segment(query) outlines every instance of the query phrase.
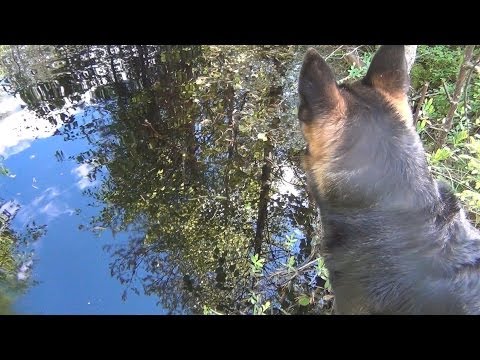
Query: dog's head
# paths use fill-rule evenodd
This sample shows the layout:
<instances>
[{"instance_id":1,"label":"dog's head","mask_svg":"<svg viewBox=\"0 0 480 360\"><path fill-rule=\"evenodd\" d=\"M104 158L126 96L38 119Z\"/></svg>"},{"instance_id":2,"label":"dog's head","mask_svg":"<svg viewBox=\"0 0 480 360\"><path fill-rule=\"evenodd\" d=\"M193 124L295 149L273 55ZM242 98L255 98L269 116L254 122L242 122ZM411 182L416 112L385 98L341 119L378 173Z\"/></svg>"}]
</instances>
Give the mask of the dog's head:
<instances>
[{"instance_id":1,"label":"dog's head","mask_svg":"<svg viewBox=\"0 0 480 360\"><path fill-rule=\"evenodd\" d=\"M309 49L305 56L299 79L300 104L298 114L303 134L307 144L307 151L304 160L304 166L308 176L310 188L316 196L317 202L334 206L364 208L388 202L394 206L405 207L415 201L415 193L418 189L412 188L415 183L409 176L423 175L426 180L430 179L422 146L412 124L412 115L407 96L409 81L404 46L382 46L376 53L364 78L351 84L337 84L333 71L314 49Z\"/></svg>"}]
</instances>

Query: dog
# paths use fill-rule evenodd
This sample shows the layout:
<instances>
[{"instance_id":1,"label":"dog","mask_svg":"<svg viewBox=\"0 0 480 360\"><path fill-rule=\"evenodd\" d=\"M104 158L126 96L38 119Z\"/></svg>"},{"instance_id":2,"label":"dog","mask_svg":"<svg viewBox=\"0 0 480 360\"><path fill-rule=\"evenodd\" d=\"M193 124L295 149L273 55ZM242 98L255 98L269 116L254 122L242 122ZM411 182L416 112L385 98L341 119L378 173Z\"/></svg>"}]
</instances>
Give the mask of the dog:
<instances>
[{"instance_id":1,"label":"dog","mask_svg":"<svg viewBox=\"0 0 480 360\"><path fill-rule=\"evenodd\" d=\"M384 45L376 52L364 78L350 84L337 84L334 73L320 55L312 48L306 52L300 74L298 86L299 98L298 117L307 146L303 161L309 188L319 209L324 233L320 251L325 260L335 298L334 307L335 314L480 314L480 233L470 224L458 199L448 186L434 179L429 170L423 146L413 124L407 94L409 82L404 46Z\"/></svg>"}]
</instances>

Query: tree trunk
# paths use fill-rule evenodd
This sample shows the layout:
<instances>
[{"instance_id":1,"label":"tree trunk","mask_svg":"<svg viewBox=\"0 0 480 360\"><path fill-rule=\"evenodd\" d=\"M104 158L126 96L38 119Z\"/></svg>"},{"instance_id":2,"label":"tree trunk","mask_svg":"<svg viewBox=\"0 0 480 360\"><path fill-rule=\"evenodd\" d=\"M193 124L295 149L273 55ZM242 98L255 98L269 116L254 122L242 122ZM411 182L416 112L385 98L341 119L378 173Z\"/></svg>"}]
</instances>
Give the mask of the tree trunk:
<instances>
[{"instance_id":1,"label":"tree trunk","mask_svg":"<svg viewBox=\"0 0 480 360\"><path fill-rule=\"evenodd\" d=\"M417 45L405 45L405 56L407 63L408 74L409 73L410 73L416 57Z\"/></svg>"},{"instance_id":2,"label":"tree trunk","mask_svg":"<svg viewBox=\"0 0 480 360\"><path fill-rule=\"evenodd\" d=\"M258 212L255 236L254 243L254 253L260 255L263 237L263 233L265 228L268 212L268 205L270 198L269 192L270 192L271 175L272 167L272 155L273 147L269 138L265 142L263 158L264 164L262 168L261 181L261 188L259 197Z\"/></svg>"}]
</instances>

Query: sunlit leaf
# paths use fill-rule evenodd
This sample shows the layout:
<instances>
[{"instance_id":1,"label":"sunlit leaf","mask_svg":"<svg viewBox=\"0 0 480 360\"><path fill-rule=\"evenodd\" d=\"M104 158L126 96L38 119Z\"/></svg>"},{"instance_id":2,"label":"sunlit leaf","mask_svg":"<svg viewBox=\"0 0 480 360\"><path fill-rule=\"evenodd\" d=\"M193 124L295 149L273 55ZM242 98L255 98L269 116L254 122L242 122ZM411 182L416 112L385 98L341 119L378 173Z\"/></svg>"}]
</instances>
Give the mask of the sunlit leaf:
<instances>
[{"instance_id":1,"label":"sunlit leaf","mask_svg":"<svg viewBox=\"0 0 480 360\"><path fill-rule=\"evenodd\" d=\"M266 142L267 140L268 142L268 139L266 133L259 133L257 136L257 138L262 140Z\"/></svg>"},{"instance_id":2,"label":"sunlit leaf","mask_svg":"<svg viewBox=\"0 0 480 360\"><path fill-rule=\"evenodd\" d=\"M310 298L308 296L304 295L300 296L302 297L299 297L298 301L299 305L304 306L308 306L310 303Z\"/></svg>"}]
</instances>

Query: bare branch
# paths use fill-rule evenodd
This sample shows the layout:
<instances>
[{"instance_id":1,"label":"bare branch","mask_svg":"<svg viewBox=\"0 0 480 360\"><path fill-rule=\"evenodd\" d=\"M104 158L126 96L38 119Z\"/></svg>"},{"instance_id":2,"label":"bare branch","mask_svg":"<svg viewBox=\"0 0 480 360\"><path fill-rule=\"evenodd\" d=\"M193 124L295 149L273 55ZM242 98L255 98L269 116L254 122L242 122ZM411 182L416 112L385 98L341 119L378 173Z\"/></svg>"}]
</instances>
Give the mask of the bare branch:
<instances>
[{"instance_id":1,"label":"bare branch","mask_svg":"<svg viewBox=\"0 0 480 360\"><path fill-rule=\"evenodd\" d=\"M450 103L452 103L453 102L452 97L451 97L446 84L444 80L445 79L440 80L442 81L442 85L444 89L446 95L449 102Z\"/></svg>"},{"instance_id":2,"label":"bare branch","mask_svg":"<svg viewBox=\"0 0 480 360\"><path fill-rule=\"evenodd\" d=\"M473 63L467 63L467 68L471 71L469 71L467 79L465 83L464 92L464 114L467 114L468 106L467 104L468 100L468 89L472 75L472 74L474 70L478 72L480 75L480 66L478 66L480 63L480 55L476 58L478 59L473 60Z\"/></svg>"},{"instance_id":3,"label":"bare branch","mask_svg":"<svg viewBox=\"0 0 480 360\"><path fill-rule=\"evenodd\" d=\"M465 82L468 68L468 64L471 62L475 45L466 45L464 53L464 57L458 76L455 86L455 89L450 102L450 106L443 125L442 131L438 135L436 143L436 149L441 148L444 144L448 133L451 129L453 124L453 117L458 105L458 102L462 92Z\"/></svg>"},{"instance_id":4,"label":"bare branch","mask_svg":"<svg viewBox=\"0 0 480 360\"><path fill-rule=\"evenodd\" d=\"M342 45L341 45L337 48L325 58L325 62L326 61L331 57L344 46Z\"/></svg>"},{"instance_id":5,"label":"bare branch","mask_svg":"<svg viewBox=\"0 0 480 360\"><path fill-rule=\"evenodd\" d=\"M466 64L467 68L473 71L474 70L478 73L480 73L480 54L476 59Z\"/></svg>"},{"instance_id":6,"label":"bare branch","mask_svg":"<svg viewBox=\"0 0 480 360\"><path fill-rule=\"evenodd\" d=\"M418 120L419 113L423 104L425 100L426 94L430 83L426 82L423 87L422 89L420 98L416 106L416 110L414 115L413 118L413 125L415 126Z\"/></svg>"}]
</instances>

